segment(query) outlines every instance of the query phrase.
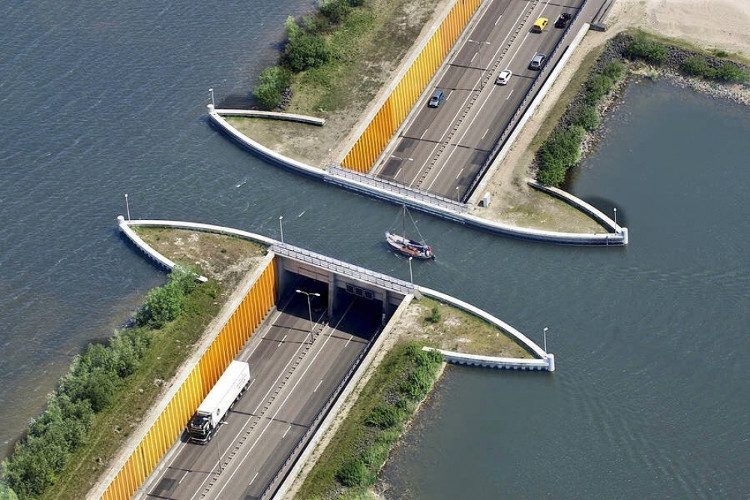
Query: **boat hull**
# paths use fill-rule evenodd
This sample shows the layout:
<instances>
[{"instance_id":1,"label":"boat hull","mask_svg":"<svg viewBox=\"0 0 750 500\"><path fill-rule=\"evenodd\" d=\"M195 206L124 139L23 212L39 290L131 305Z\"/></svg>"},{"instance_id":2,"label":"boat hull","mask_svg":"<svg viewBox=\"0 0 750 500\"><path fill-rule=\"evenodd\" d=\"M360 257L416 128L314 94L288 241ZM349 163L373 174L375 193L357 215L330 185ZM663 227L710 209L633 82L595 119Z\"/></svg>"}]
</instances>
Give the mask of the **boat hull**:
<instances>
[{"instance_id":1,"label":"boat hull","mask_svg":"<svg viewBox=\"0 0 750 500\"><path fill-rule=\"evenodd\" d=\"M386 240L390 247L402 254L416 259L425 260L435 259L431 246L423 244L402 236L386 232L385 234Z\"/></svg>"}]
</instances>

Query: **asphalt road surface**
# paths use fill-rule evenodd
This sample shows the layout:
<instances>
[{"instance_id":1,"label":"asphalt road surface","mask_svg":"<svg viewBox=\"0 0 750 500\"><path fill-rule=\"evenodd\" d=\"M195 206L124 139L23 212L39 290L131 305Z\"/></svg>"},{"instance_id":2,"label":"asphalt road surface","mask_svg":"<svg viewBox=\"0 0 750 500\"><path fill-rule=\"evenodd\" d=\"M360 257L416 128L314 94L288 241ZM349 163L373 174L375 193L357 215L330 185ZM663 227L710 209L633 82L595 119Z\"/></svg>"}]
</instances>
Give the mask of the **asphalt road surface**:
<instances>
[{"instance_id":1,"label":"asphalt road surface","mask_svg":"<svg viewBox=\"0 0 750 500\"><path fill-rule=\"evenodd\" d=\"M493 0L452 58L442 66L435 86L428 87L407 119L407 123L399 136L393 139L373 171L378 176L455 200L463 200L476 176L526 95L535 79L552 68L557 60L548 60L542 72L528 69L529 62L537 51L549 56L566 31L553 26L561 12L576 13L583 0ZM436 88L442 89L448 98L437 108L429 108L426 103ZM549 24L543 33L531 33L531 27L538 17L548 17ZM503 69L510 69L513 74L508 84L503 86L495 84L496 77ZM583 22L579 18L571 29L578 29Z\"/></svg>"},{"instance_id":2,"label":"asphalt road surface","mask_svg":"<svg viewBox=\"0 0 750 500\"><path fill-rule=\"evenodd\" d=\"M207 445L199 445L181 441L167 456L148 480L137 498L197 499L202 498L260 498L293 453L297 455L303 447L295 450L316 417L362 352L367 349L379 327L381 305L343 294L338 313L326 321L323 304L313 304L314 324L310 323L306 298L298 293L286 298L283 306L269 318L237 359L250 362L251 386L225 418L225 422Z\"/></svg>"}]
</instances>

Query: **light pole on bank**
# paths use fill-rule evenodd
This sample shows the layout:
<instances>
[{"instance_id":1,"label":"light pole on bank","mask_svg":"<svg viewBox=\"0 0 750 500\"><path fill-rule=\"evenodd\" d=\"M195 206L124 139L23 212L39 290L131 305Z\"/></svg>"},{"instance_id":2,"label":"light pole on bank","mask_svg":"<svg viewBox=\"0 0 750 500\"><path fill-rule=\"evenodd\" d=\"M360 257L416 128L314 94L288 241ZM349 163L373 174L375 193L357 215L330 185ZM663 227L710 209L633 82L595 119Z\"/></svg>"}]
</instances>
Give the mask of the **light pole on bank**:
<instances>
[{"instance_id":1,"label":"light pole on bank","mask_svg":"<svg viewBox=\"0 0 750 500\"><path fill-rule=\"evenodd\" d=\"M283 216L279 216L279 220L280 236L281 242L283 245L284 241L283 224Z\"/></svg>"},{"instance_id":2,"label":"light pole on bank","mask_svg":"<svg viewBox=\"0 0 750 500\"><path fill-rule=\"evenodd\" d=\"M544 352L547 353L547 347L546 336L548 329L548 327L544 327L543 332L543 338L544 348Z\"/></svg>"},{"instance_id":3,"label":"light pole on bank","mask_svg":"<svg viewBox=\"0 0 750 500\"><path fill-rule=\"evenodd\" d=\"M413 286L413 278L412 263L412 259L414 259L410 256L408 259L409 269L410 282Z\"/></svg>"},{"instance_id":4,"label":"light pole on bank","mask_svg":"<svg viewBox=\"0 0 750 500\"><path fill-rule=\"evenodd\" d=\"M617 232L617 208L615 207L613 208L614 214L615 229Z\"/></svg>"},{"instance_id":5,"label":"light pole on bank","mask_svg":"<svg viewBox=\"0 0 750 500\"><path fill-rule=\"evenodd\" d=\"M311 325L311 329L310 333L312 333L314 329L314 325L312 317L311 306L311 296L320 297L320 293L311 292L307 292L296 288L295 292L297 293L306 295L308 306L309 318Z\"/></svg>"},{"instance_id":6,"label":"light pole on bank","mask_svg":"<svg viewBox=\"0 0 750 500\"><path fill-rule=\"evenodd\" d=\"M209 91L211 99L212 106L215 107L214 93L214 89L213 88L209 88Z\"/></svg>"},{"instance_id":7,"label":"light pole on bank","mask_svg":"<svg viewBox=\"0 0 750 500\"><path fill-rule=\"evenodd\" d=\"M129 210L129 206L128 195L127 193L123 196L125 196L126 210L126 212L128 220L129 222L131 219Z\"/></svg>"}]
</instances>

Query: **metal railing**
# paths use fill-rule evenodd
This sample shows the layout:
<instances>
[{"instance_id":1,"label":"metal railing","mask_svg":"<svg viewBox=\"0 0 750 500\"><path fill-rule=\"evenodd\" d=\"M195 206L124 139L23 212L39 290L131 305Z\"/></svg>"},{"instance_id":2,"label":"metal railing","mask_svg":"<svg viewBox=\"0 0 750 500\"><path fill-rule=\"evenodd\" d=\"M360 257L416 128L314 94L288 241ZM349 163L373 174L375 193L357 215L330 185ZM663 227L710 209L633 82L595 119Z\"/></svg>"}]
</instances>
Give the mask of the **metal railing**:
<instances>
[{"instance_id":1,"label":"metal railing","mask_svg":"<svg viewBox=\"0 0 750 500\"><path fill-rule=\"evenodd\" d=\"M360 281L374 285L384 289L391 290L405 294L413 293L414 285L405 281L332 258L307 250L284 243L275 243L270 250L279 255L335 272L335 273L350 277Z\"/></svg>"},{"instance_id":2,"label":"metal railing","mask_svg":"<svg viewBox=\"0 0 750 500\"><path fill-rule=\"evenodd\" d=\"M352 170L340 168L339 166L331 165L328 170L330 174L334 176L352 180L396 194L407 197L461 213L468 213L468 205L459 201L444 197L436 194L406 186L397 182L377 177L371 174L363 174Z\"/></svg>"}]
</instances>

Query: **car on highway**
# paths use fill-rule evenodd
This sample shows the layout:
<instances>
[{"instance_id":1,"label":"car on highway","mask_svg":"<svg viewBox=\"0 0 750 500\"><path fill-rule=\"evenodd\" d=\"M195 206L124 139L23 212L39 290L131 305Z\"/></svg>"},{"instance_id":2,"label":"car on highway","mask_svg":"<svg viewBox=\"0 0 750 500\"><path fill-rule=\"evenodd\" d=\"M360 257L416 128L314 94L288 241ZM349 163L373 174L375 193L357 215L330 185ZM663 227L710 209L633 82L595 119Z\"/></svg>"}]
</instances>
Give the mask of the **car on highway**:
<instances>
[{"instance_id":1,"label":"car on highway","mask_svg":"<svg viewBox=\"0 0 750 500\"><path fill-rule=\"evenodd\" d=\"M554 24L555 28L566 28L572 18L572 14L565 12L560 14L560 15Z\"/></svg>"},{"instance_id":2,"label":"car on highway","mask_svg":"<svg viewBox=\"0 0 750 500\"><path fill-rule=\"evenodd\" d=\"M440 104L445 100L445 96L444 92L440 89L436 89L430 99L428 103L428 107L435 108L439 107Z\"/></svg>"},{"instance_id":3,"label":"car on highway","mask_svg":"<svg viewBox=\"0 0 750 500\"><path fill-rule=\"evenodd\" d=\"M531 31L537 33L541 33L545 29L548 24L548 19L544 17L540 17L535 21L533 27L532 25Z\"/></svg>"},{"instance_id":4,"label":"car on highway","mask_svg":"<svg viewBox=\"0 0 750 500\"><path fill-rule=\"evenodd\" d=\"M496 79L495 83L499 85L506 85L509 81L513 74L509 69L504 69L506 70L501 71L497 78Z\"/></svg>"},{"instance_id":5,"label":"car on highway","mask_svg":"<svg viewBox=\"0 0 750 500\"><path fill-rule=\"evenodd\" d=\"M546 59L546 55L541 53L536 53L531 60L528 67L532 70L541 70L543 64Z\"/></svg>"}]
</instances>

